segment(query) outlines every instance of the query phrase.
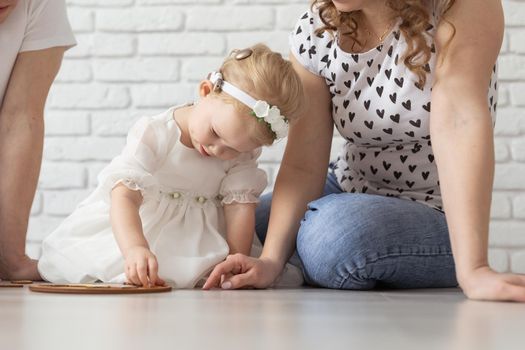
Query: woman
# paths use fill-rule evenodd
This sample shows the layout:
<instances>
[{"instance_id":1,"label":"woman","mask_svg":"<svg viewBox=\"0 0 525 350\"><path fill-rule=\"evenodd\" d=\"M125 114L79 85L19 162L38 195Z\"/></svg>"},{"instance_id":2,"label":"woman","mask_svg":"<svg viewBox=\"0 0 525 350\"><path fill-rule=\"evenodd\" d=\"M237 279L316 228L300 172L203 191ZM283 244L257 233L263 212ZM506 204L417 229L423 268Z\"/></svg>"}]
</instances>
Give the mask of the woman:
<instances>
[{"instance_id":1,"label":"woman","mask_svg":"<svg viewBox=\"0 0 525 350\"><path fill-rule=\"evenodd\" d=\"M489 0L481 7L476 0L315 0L311 10L302 16L291 36L292 60L303 82L308 103L301 121L291 127L287 147L277 180L271 206L271 218L266 228L265 218L269 213L269 198L262 202L258 210L257 232L264 241L264 250L258 260L235 254L217 265L204 288L218 286L222 275L228 276L221 284L221 288L267 287L275 280L296 246L307 283L323 287L347 289L449 287L459 284L466 296L473 299L525 301L525 276L495 273L488 265L487 253L488 229L494 168L492 118L496 108L495 64L503 36L503 18L500 0ZM347 141L336 163L331 164L327 179L326 174L334 124Z\"/></svg>"}]
</instances>

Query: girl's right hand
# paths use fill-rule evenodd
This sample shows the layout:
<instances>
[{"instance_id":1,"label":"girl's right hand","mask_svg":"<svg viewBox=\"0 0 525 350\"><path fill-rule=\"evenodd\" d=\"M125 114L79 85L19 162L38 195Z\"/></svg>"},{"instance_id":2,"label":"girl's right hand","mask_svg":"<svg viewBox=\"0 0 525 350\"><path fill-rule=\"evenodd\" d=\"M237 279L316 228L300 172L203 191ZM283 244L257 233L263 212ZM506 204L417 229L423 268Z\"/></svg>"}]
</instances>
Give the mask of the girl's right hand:
<instances>
[{"instance_id":1,"label":"girl's right hand","mask_svg":"<svg viewBox=\"0 0 525 350\"><path fill-rule=\"evenodd\" d=\"M249 288L269 288L277 278L281 272L283 267L276 262L269 259L261 258L255 258L240 254L234 254L227 257L225 261L216 265L202 288L207 290L214 288L230 289Z\"/></svg>"},{"instance_id":2,"label":"girl's right hand","mask_svg":"<svg viewBox=\"0 0 525 350\"><path fill-rule=\"evenodd\" d=\"M156 256L146 247L138 246L129 248L125 257L125 271L128 282L140 286L146 287L158 285L162 286L165 285L165 281L158 276L158 265Z\"/></svg>"}]
</instances>

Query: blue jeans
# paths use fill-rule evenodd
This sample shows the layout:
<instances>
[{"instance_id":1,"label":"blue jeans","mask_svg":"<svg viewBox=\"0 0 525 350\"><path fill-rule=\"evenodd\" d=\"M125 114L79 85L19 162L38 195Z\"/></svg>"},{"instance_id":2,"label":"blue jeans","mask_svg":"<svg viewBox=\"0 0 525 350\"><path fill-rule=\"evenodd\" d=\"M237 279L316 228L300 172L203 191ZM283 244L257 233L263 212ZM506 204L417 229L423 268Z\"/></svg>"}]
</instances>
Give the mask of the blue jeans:
<instances>
[{"instance_id":1,"label":"blue jeans","mask_svg":"<svg viewBox=\"0 0 525 350\"><path fill-rule=\"evenodd\" d=\"M407 288L452 287L457 286L454 263L448 234L448 230L444 213L413 201L376 195L343 192L338 185L334 174L330 171L327 178L323 196L310 203L299 228L296 245L305 280L309 285L339 289L366 290L374 288ZM265 240L271 204L271 193L261 197L256 213L256 232L261 242Z\"/></svg>"}]
</instances>

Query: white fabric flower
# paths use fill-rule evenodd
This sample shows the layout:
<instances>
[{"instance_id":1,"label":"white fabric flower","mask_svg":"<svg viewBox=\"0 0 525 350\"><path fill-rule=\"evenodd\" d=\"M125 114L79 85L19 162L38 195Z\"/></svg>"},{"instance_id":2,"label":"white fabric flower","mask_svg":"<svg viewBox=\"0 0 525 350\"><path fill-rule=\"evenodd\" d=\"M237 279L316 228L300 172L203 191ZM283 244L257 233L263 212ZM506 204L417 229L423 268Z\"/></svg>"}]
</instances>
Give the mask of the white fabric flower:
<instances>
[{"instance_id":1,"label":"white fabric flower","mask_svg":"<svg viewBox=\"0 0 525 350\"><path fill-rule=\"evenodd\" d=\"M262 119L270 128L275 134L275 138L279 139L287 136L288 130L288 123L285 117L281 115L279 108L275 106L270 106L266 101L258 100L253 107L253 112L258 119Z\"/></svg>"},{"instance_id":2,"label":"white fabric flower","mask_svg":"<svg viewBox=\"0 0 525 350\"><path fill-rule=\"evenodd\" d=\"M288 131L288 125L285 120L281 117L271 124L272 131L274 131L278 139L286 136Z\"/></svg>"},{"instance_id":3,"label":"white fabric flower","mask_svg":"<svg viewBox=\"0 0 525 350\"><path fill-rule=\"evenodd\" d=\"M267 116L270 109L270 108L269 104L265 101L264 101L258 100L260 101L257 101L253 108L253 111L258 118L263 118Z\"/></svg>"},{"instance_id":4,"label":"white fabric flower","mask_svg":"<svg viewBox=\"0 0 525 350\"><path fill-rule=\"evenodd\" d=\"M277 140L278 139L280 139L286 137L288 133L288 126L286 123L285 126L283 128L279 129L275 132Z\"/></svg>"},{"instance_id":5,"label":"white fabric flower","mask_svg":"<svg viewBox=\"0 0 525 350\"><path fill-rule=\"evenodd\" d=\"M267 123L271 124L280 119L282 119L282 117L279 108L275 107L277 106L272 106L268 112L268 114L264 119Z\"/></svg>"},{"instance_id":6,"label":"white fabric flower","mask_svg":"<svg viewBox=\"0 0 525 350\"><path fill-rule=\"evenodd\" d=\"M281 119L278 119L272 123L271 124L273 131L275 131L281 129L286 126L286 123L284 119L283 118L279 118Z\"/></svg>"}]
</instances>

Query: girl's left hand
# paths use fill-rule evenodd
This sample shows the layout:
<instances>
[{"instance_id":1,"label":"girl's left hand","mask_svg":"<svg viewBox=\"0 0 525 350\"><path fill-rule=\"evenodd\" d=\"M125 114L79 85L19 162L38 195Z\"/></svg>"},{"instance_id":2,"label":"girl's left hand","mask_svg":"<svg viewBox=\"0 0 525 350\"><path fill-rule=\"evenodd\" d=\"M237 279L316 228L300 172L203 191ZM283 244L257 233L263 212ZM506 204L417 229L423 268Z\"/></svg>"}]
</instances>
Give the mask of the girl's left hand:
<instances>
[{"instance_id":1,"label":"girl's left hand","mask_svg":"<svg viewBox=\"0 0 525 350\"><path fill-rule=\"evenodd\" d=\"M488 266L483 266L472 271L460 281L460 285L463 291L468 298L478 300L510 301L525 302L525 275L509 273L499 273L493 270Z\"/></svg>"}]
</instances>

